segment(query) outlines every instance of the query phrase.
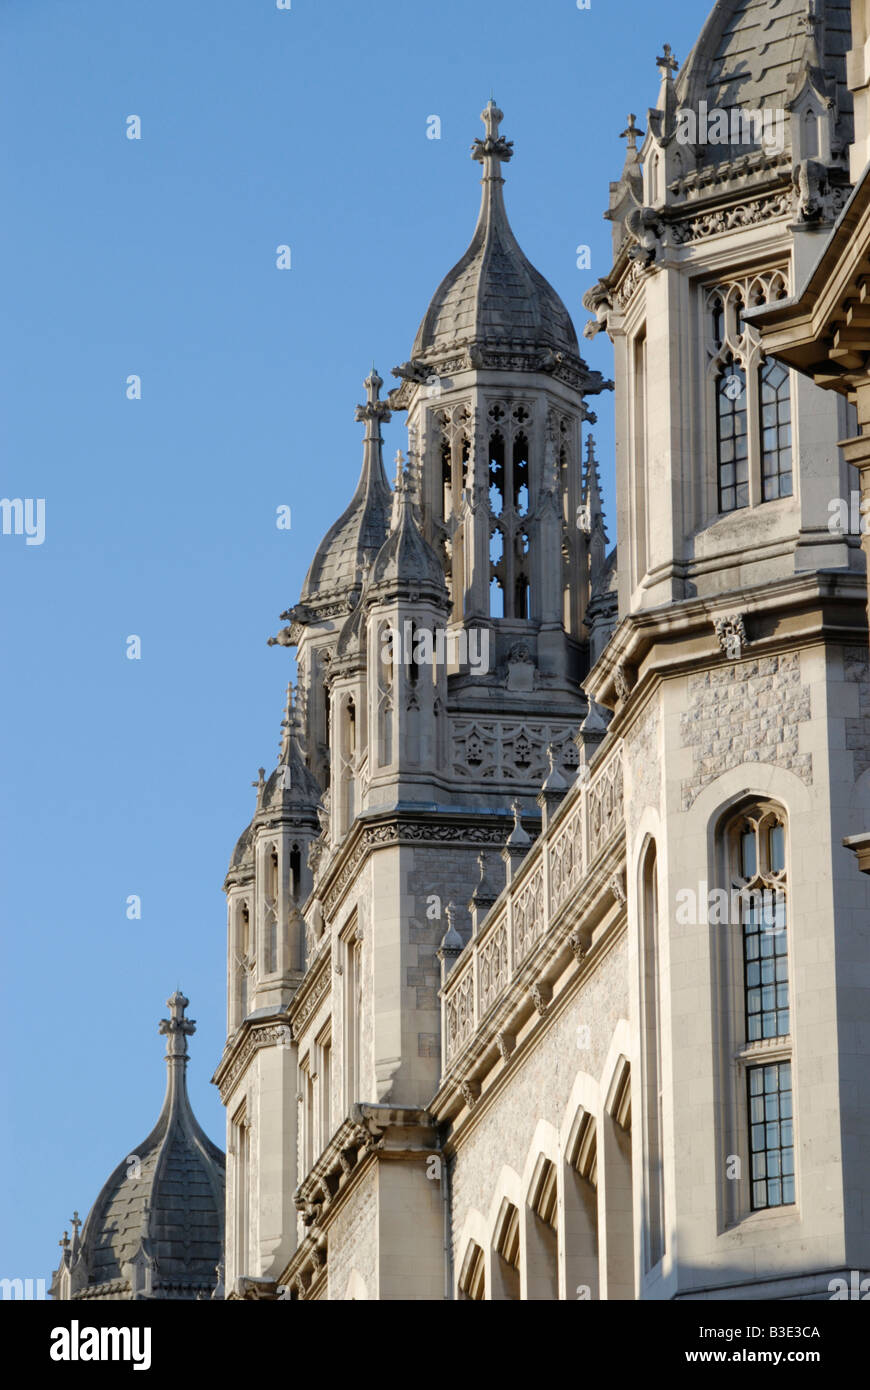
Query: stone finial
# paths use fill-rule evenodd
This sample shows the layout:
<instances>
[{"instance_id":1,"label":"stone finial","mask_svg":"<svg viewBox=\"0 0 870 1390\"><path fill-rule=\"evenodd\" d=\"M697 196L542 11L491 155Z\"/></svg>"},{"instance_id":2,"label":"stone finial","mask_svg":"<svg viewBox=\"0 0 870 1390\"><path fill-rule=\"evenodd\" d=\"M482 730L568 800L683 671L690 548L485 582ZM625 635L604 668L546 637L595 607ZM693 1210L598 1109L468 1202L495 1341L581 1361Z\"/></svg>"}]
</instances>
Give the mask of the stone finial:
<instances>
[{"instance_id":1,"label":"stone finial","mask_svg":"<svg viewBox=\"0 0 870 1390\"><path fill-rule=\"evenodd\" d=\"M477 857L477 862L479 869L479 880L474 889L468 905L472 918L472 934L476 935L486 916L489 909L497 900L500 890L491 880L488 873L488 861L486 853L481 850Z\"/></svg>"},{"instance_id":2,"label":"stone finial","mask_svg":"<svg viewBox=\"0 0 870 1390\"><path fill-rule=\"evenodd\" d=\"M670 80L673 74L678 71L679 64L674 55L670 44L665 43L663 47L663 52L662 56L656 58L656 65L663 80Z\"/></svg>"},{"instance_id":3,"label":"stone finial","mask_svg":"<svg viewBox=\"0 0 870 1390\"><path fill-rule=\"evenodd\" d=\"M582 780L589 780L589 764L606 734L609 722L609 712L589 696L589 711L578 731L575 740L581 759L578 775Z\"/></svg>"},{"instance_id":4,"label":"stone finial","mask_svg":"<svg viewBox=\"0 0 870 1390\"><path fill-rule=\"evenodd\" d=\"M508 847L527 851L531 843L531 838L525 830L522 824L522 813L519 800L515 799L511 804L511 809L514 815L514 825L507 841Z\"/></svg>"},{"instance_id":5,"label":"stone finial","mask_svg":"<svg viewBox=\"0 0 870 1390\"><path fill-rule=\"evenodd\" d=\"M628 121L626 129L620 133L620 138L625 138L627 141L627 153L632 154L636 154L638 137L642 137L645 132L635 125L636 117L634 113L628 114Z\"/></svg>"},{"instance_id":6,"label":"stone finial","mask_svg":"<svg viewBox=\"0 0 870 1390\"><path fill-rule=\"evenodd\" d=\"M404 457L401 449L397 449L394 460L396 468L394 487L394 500L393 517L391 525L391 529L396 525L397 517L396 500L406 488L407 476Z\"/></svg>"},{"instance_id":7,"label":"stone finial","mask_svg":"<svg viewBox=\"0 0 870 1390\"><path fill-rule=\"evenodd\" d=\"M463 949L464 943L455 925L456 909L451 900L447 905L445 911L448 925L436 954L441 963L441 980L442 987Z\"/></svg>"},{"instance_id":8,"label":"stone finial","mask_svg":"<svg viewBox=\"0 0 870 1390\"><path fill-rule=\"evenodd\" d=\"M185 1018L184 1012L190 1001L178 989L166 1001L170 1011L170 1019L160 1019L158 1025L159 1033L168 1037L166 1058L186 1057L188 1049L187 1044L187 1037L195 1032L196 1024L194 1020Z\"/></svg>"},{"instance_id":9,"label":"stone finial","mask_svg":"<svg viewBox=\"0 0 870 1390\"><path fill-rule=\"evenodd\" d=\"M66 1252L70 1245L70 1239L67 1231L64 1231L62 1239L57 1244Z\"/></svg>"},{"instance_id":10,"label":"stone finial","mask_svg":"<svg viewBox=\"0 0 870 1390\"><path fill-rule=\"evenodd\" d=\"M514 815L514 824L501 855L506 865L507 885L511 883L515 869L524 858L528 852L532 842L530 837L522 825L520 804L518 800L514 800L510 805Z\"/></svg>"},{"instance_id":11,"label":"stone finial","mask_svg":"<svg viewBox=\"0 0 870 1390\"><path fill-rule=\"evenodd\" d=\"M294 693L292 679L287 685L285 697L285 704L283 717L281 723L282 736L279 751L278 761L279 765L287 761L289 757L294 727Z\"/></svg>"},{"instance_id":12,"label":"stone finial","mask_svg":"<svg viewBox=\"0 0 870 1390\"><path fill-rule=\"evenodd\" d=\"M500 135L499 126L505 115L491 98L481 115L486 131L486 139L475 139L472 148L472 158L484 166L484 179L501 181L499 167L502 162L507 162L513 157L513 143Z\"/></svg>"},{"instance_id":13,"label":"stone finial","mask_svg":"<svg viewBox=\"0 0 870 1390\"><path fill-rule=\"evenodd\" d=\"M265 788L265 768L261 766L258 770L258 780L251 783L251 786L257 789L257 804L256 808L258 812L262 807Z\"/></svg>"},{"instance_id":14,"label":"stone finial","mask_svg":"<svg viewBox=\"0 0 870 1390\"><path fill-rule=\"evenodd\" d=\"M366 423L366 433L365 438L367 442L381 442L380 426L382 422L389 422L393 413L388 404L379 398L383 381L373 366L371 373L365 380L366 400L364 404L357 405L355 409L355 421Z\"/></svg>"},{"instance_id":15,"label":"stone finial","mask_svg":"<svg viewBox=\"0 0 870 1390\"><path fill-rule=\"evenodd\" d=\"M547 751L549 770L537 798L538 805L541 807L543 819L543 829L546 830L548 824L569 788L569 783L562 774L559 764L559 749L554 743L550 743Z\"/></svg>"}]
</instances>

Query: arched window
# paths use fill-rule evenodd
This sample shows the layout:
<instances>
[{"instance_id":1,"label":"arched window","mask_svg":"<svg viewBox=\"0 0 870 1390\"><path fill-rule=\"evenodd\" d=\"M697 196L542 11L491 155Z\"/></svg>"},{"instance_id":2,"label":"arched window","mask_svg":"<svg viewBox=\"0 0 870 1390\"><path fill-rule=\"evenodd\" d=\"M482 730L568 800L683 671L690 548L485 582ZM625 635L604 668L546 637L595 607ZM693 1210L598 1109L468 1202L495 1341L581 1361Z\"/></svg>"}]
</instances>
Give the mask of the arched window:
<instances>
[{"instance_id":1,"label":"arched window","mask_svg":"<svg viewBox=\"0 0 870 1390\"><path fill-rule=\"evenodd\" d=\"M290 881L290 891L294 899L298 898L301 885L301 854L299 845L294 843L291 849L289 859Z\"/></svg>"},{"instance_id":2,"label":"arched window","mask_svg":"<svg viewBox=\"0 0 870 1390\"><path fill-rule=\"evenodd\" d=\"M663 1118L660 983L660 934L658 872L656 847L653 841L648 848L642 865L641 886L643 971L642 978L642 1009L644 1025L643 1047L644 1113L647 1160L645 1175L647 1217L646 1236L646 1266L649 1271L663 1258L665 1247L663 1153Z\"/></svg>"},{"instance_id":3,"label":"arched window","mask_svg":"<svg viewBox=\"0 0 870 1390\"><path fill-rule=\"evenodd\" d=\"M791 402L788 369L771 357L764 364L761 370L760 415L762 446L762 499L766 501L792 495Z\"/></svg>"},{"instance_id":4,"label":"arched window","mask_svg":"<svg viewBox=\"0 0 870 1390\"><path fill-rule=\"evenodd\" d=\"M717 458L719 511L727 512L747 506L749 502L746 376L743 367L730 358L722 367L717 378Z\"/></svg>"},{"instance_id":5,"label":"arched window","mask_svg":"<svg viewBox=\"0 0 870 1390\"><path fill-rule=\"evenodd\" d=\"M468 1246L460 1273L459 1284L460 1299L467 1300L481 1301L485 1299L485 1258L483 1249L475 1242L471 1241Z\"/></svg>"},{"instance_id":6,"label":"arched window","mask_svg":"<svg viewBox=\"0 0 870 1390\"><path fill-rule=\"evenodd\" d=\"M718 512L726 513L793 495L790 372L778 362L764 358L759 333L744 317L747 306L752 309L784 299L788 293L786 271L777 268L713 285L706 296L706 346L713 397Z\"/></svg>"},{"instance_id":7,"label":"arched window","mask_svg":"<svg viewBox=\"0 0 870 1390\"><path fill-rule=\"evenodd\" d=\"M791 1205L797 1200L793 1124L791 1013L789 973L788 844L786 816L776 804L760 803L745 808L725 827L724 846L728 867L732 1016L738 1031L736 1037L726 1034L723 1040L733 1067L732 1117L737 1159L744 1152L749 1166L748 1198L731 1211L736 1217L749 1211Z\"/></svg>"},{"instance_id":8,"label":"arched window","mask_svg":"<svg viewBox=\"0 0 870 1390\"><path fill-rule=\"evenodd\" d=\"M516 1205L505 1199L500 1210L493 1241L493 1285L492 1298L500 1300L520 1300L520 1275L519 1271L520 1251L519 1211Z\"/></svg>"},{"instance_id":9,"label":"arched window","mask_svg":"<svg viewBox=\"0 0 870 1390\"><path fill-rule=\"evenodd\" d=\"M558 1297L558 1244L557 1229L558 1183L557 1170L553 1162L541 1155L534 1171L528 1198L529 1216L527 1226L526 1270L527 1278L527 1299L555 1301Z\"/></svg>"}]
</instances>

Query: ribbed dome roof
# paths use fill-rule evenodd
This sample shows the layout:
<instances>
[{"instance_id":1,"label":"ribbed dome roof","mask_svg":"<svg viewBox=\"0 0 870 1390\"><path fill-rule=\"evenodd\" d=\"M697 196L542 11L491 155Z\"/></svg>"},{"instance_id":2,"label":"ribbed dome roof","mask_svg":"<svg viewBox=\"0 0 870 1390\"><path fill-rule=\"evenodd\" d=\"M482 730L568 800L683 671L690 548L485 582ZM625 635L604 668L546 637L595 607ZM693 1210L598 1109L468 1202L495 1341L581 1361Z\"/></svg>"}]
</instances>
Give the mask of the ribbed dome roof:
<instances>
[{"instance_id":1,"label":"ribbed dome roof","mask_svg":"<svg viewBox=\"0 0 870 1390\"><path fill-rule=\"evenodd\" d=\"M578 340L568 310L555 290L525 257L510 226L504 204L500 166L512 157L512 143L500 136L498 127L504 115L491 100L482 114L487 139L475 141L471 155L484 165L482 201L478 221L469 249L439 285L416 336L412 359L430 362L458 347L502 348L519 347L538 352L547 349L579 356Z\"/></svg>"},{"instance_id":2,"label":"ribbed dome roof","mask_svg":"<svg viewBox=\"0 0 870 1390\"><path fill-rule=\"evenodd\" d=\"M132 1147L104 1185L73 1248L65 1247L62 1268L70 1270L70 1298L210 1298L218 1283L217 1269L223 1257L225 1159L221 1151L208 1139L193 1115L186 1090L187 1036L195 1030L195 1022L183 1016L189 1001L178 991L169 998L170 1018L161 1022L159 1030L167 1036L167 1086L163 1106L156 1125L146 1139Z\"/></svg>"},{"instance_id":3,"label":"ribbed dome roof","mask_svg":"<svg viewBox=\"0 0 870 1390\"><path fill-rule=\"evenodd\" d=\"M381 546L387 533L391 503L391 492L384 473L382 458L381 422L391 418L390 408L378 398L382 380L374 370L365 383L367 395L366 403L356 408L356 419L366 423L363 466L354 496L346 509L329 530L317 549L304 583L301 596L302 604L312 607L346 597L360 587L365 569Z\"/></svg>"},{"instance_id":4,"label":"ribbed dome roof","mask_svg":"<svg viewBox=\"0 0 870 1390\"><path fill-rule=\"evenodd\" d=\"M700 101L707 102L708 110L763 110L770 113L785 109L800 89L807 69L814 69L817 81L829 84L840 114L837 133L843 147L851 138L852 98L846 84L845 55L851 44L850 0L816 0L811 8L806 0L718 0L676 82L679 105L698 111ZM704 149L704 161L715 163L747 150L710 142Z\"/></svg>"}]
</instances>

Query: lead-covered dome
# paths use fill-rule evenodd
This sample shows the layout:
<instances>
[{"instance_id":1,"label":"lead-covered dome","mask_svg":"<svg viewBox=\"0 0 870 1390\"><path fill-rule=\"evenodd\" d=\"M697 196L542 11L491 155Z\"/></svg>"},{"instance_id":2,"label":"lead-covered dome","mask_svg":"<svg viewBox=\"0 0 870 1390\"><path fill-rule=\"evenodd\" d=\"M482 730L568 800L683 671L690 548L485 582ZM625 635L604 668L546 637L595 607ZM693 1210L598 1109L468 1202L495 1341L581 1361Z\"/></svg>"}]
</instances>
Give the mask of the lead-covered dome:
<instances>
[{"instance_id":1,"label":"lead-covered dome","mask_svg":"<svg viewBox=\"0 0 870 1390\"><path fill-rule=\"evenodd\" d=\"M471 352L473 366L475 350L511 349L522 354L563 353L577 359L579 351L576 333L569 313L559 295L524 255L510 226L504 204L500 165L512 158L513 144L498 134L503 114L491 100L482 114L487 138L473 142L472 157L483 164L481 209L474 235L467 251L437 288L416 336L410 365L433 363L463 348Z\"/></svg>"},{"instance_id":2,"label":"lead-covered dome","mask_svg":"<svg viewBox=\"0 0 870 1390\"><path fill-rule=\"evenodd\" d=\"M835 152L842 153L852 138L852 98L846 79L846 55L851 45L850 0L719 0L712 10L675 84L679 106L698 112L704 102L708 123L717 111L765 112L769 118L787 111L808 78L823 97L833 103ZM736 148L725 141L709 139L701 151L704 163L718 163L746 152L745 142Z\"/></svg>"},{"instance_id":3,"label":"lead-covered dome","mask_svg":"<svg viewBox=\"0 0 870 1390\"><path fill-rule=\"evenodd\" d=\"M391 412L387 404L378 398L383 381L374 369L365 382L366 402L356 408L356 419L366 425L363 465L355 493L349 505L329 530L318 547L303 585L300 608L312 614L347 610L361 586L365 571L385 540L389 525L392 495L383 469L381 423L390 419Z\"/></svg>"},{"instance_id":4,"label":"lead-covered dome","mask_svg":"<svg viewBox=\"0 0 870 1390\"><path fill-rule=\"evenodd\" d=\"M171 1018L160 1021L160 1031L167 1036L167 1088L161 1113L150 1135L131 1149L105 1183L88 1216L79 1240L76 1218L72 1243L65 1239L62 1260L52 1286L53 1297L63 1299L206 1299L221 1293L219 1271L223 1258L225 1158L222 1152L202 1131L192 1112L186 1089L187 1036L195 1030L195 1022L183 1016L189 1000L178 991L167 999Z\"/></svg>"}]
</instances>

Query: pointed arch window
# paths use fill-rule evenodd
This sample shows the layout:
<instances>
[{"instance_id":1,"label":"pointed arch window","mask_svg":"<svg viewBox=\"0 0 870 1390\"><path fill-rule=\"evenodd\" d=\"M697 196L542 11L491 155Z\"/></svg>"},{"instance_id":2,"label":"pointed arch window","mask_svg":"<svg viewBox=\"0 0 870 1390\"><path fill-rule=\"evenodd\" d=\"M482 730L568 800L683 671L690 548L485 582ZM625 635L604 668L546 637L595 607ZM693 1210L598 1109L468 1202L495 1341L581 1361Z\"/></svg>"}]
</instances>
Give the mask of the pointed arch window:
<instances>
[{"instance_id":1,"label":"pointed arch window","mask_svg":"<svg viewBox=\"0 0 870 1390\"><path fill-rule=\"evenodd\" d=\"M490 593L489 614L493 617L529 619L532 607L529 515L532 503L529 424L532 410L523 403L495 402L489 409L489 501L492 523L490 549Z\"/></svg>"},{"instance_id":2,"label":"pointed arch window","mask_svg":"<svg viewBox=\"0 0 870 1390\"><path fill-rule=\"evenodd\" d=\"M765 501L792 495L791 402L788 369L775 359L767 359L761 370L761 388L759 405L762 446L762 497Z\"/></svg>"},{"instance_id":3,"label":"pointed arch window","mask_svg":"<svg viewBox=\"0 0 870 1390\"><path fill-rule=\"evenodd\" d=\"M736 1142L732 1157L743 1154L749 1170L742 1203L735 1204L732 1182L726 1183L733 1215L794 1204L796 1197L789 955L788 832L784 812L775 804L761 803L746 808L725 828L724 843L729 870L729 897L728 930L730 934L733 990L731 1016L736 1033L722 1039L732 1061L734 1086L731 1118Z\"/></svg>"},{"instance_id":4,"label":"pointed arch window","mask_svg":"<svg viewBox=\"0 0 870 1390\"><path fill-rule=\"evenodd\" d=\"M742 366L730 359L721 367L717 380L717 454L719 510L725 512L748 506L749 501L748 449L747 426L746 375Z\"/></svg>"},{"instance_id":5,"label":"pointed arch window","mask_svg":"<svg viewBox=\"0 0 870 1390\"><path fill-rule=\"evenodd\" d=\"M788 292L785 271L778 269L716 285L707 291L705 302L707 353L712 391L714 421L717 509L722 514L790 496L793 491L790 374L779 362L763 357L758 331L745 320L745 310L785 298Z\"/></svg>"}]
</instances>

